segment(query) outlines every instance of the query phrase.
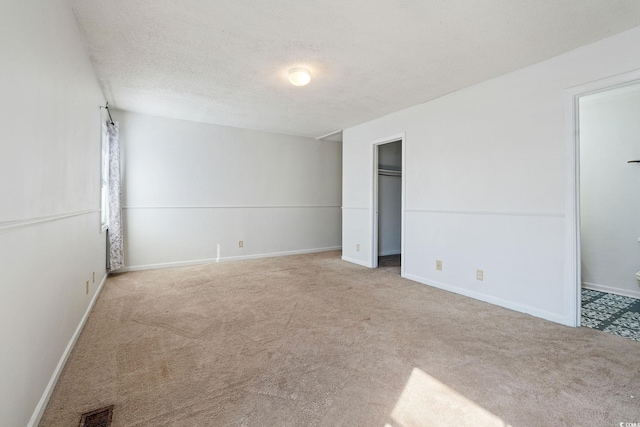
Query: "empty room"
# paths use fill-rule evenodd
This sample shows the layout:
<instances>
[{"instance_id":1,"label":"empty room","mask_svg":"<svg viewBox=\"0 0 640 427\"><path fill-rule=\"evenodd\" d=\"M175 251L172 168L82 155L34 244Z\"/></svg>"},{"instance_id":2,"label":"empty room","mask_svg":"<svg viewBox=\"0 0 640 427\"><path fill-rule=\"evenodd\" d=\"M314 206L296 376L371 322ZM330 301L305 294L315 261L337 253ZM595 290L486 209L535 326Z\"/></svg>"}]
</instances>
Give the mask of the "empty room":
<instances>
[{"instance_id":1,"label":"empty room","mask_svg":"<svg viewBox=\"0 0 640 427\"><path fill-rule=\"evenodd\" d=\"M640 2L633 0L328 1L4 0L0 3L0 115L3 125L0 161L0 425L9 427L304 426L638 426L640 416Z\"/></svg>"}]
</instances>

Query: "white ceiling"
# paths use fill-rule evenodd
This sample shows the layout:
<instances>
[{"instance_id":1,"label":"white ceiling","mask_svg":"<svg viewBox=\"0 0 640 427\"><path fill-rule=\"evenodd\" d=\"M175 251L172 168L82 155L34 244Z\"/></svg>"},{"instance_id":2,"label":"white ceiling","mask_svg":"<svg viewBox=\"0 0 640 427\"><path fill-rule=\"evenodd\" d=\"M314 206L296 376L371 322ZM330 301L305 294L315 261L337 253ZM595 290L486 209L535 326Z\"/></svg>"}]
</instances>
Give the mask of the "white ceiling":
<instances>
[{"instance_id":1,"label":"white ceiling","mask_svg":"<svg viewBox=\"0 0 640 427\"><path fill-rule=\"evenodd\" d=\"M332 0L314 1L286 0L72 0L80 28L86 37L93 64L110 106L139 113L260 130L315 137L409 107L640 25L640 0ZM312 81L307 87L295 87L287 82L287 69L302 65L312 69Z\"/></svg>"}]
</instances>

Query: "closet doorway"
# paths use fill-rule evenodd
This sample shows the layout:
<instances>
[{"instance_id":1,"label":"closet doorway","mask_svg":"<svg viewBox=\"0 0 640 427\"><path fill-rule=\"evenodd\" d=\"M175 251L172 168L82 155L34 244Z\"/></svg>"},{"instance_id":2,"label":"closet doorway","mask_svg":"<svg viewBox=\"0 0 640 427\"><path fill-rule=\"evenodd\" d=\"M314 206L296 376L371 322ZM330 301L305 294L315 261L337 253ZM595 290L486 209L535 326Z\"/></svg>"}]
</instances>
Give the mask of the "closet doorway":
<instances>
[{"instance_id":1,"label":"closet doorway","mask_svg":"<svg viewBox=\"0 0 640 427\"><path fill-rule=\"evenodd\" d=\"M403 221L403 162L403 138L392 139L374 145L374 201L373 258L373 266L387 270L402 276Z\"/></svg>"}]
</instances>

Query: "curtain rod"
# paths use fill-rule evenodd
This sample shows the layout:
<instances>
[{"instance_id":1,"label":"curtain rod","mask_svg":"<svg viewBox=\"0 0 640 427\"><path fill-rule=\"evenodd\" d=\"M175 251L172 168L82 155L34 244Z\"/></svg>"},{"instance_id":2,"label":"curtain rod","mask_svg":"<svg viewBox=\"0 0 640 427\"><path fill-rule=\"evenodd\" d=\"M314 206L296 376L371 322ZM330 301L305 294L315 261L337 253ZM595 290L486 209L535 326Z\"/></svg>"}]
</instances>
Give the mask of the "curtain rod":
<instances>
[{"instance_id":1,"label":"curtain rod","mask_svg":"<svg viewBox=\"0 0 640 427\"><path fill-rule=\"evenodd\" d=\"M106 102L106 105L104 107L102 106L99 107L102 108L106 109L109 116L110 121L111 125L115 125L111 116L110 111L108 106L108 102Z\"/></svg>"}]
</instances>

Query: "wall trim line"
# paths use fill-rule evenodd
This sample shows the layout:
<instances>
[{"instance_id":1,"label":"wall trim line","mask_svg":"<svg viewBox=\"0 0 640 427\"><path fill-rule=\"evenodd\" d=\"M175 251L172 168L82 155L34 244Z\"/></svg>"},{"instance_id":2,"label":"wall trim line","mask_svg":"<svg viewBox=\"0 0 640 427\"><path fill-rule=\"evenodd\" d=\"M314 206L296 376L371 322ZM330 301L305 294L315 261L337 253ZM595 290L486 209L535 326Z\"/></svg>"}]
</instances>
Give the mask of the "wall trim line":
<instances>
[{"instance_id":1,"label":"wall trim line","mask_svg":"<svg viewBox=\"0 0 640 427\"><path fill-rule=\"evenodd\" d=\"M43 223L56 221L68 218L99 212L102 210L100 209L91 209L87 210L77 211L54 215L30 218L22 220L0 222L0 232L8 230L31 226Z\"/></svg>"},{"instance_id":2,"label":"wall trim line","mask_svg":"<svg viewBox=\"0 0 640 427\"><path fill-rule=\"evenodd\" d=\"M208 264L213 264L223 262L265 258L315 253L332 251L341 249L341 246L331 247L317 248L298 250L267 253L247 255L227 257L202 259L181 261L163 263L140 265L128 266L118 270L113 273L121 273L135 271L159 269L166 268L181 267Z\"/></svg>"},{"instance_id":3,"label":"wall trim line","mask_svg":"<svg viewBox=\"0 0 640 427\"><path fill-rule=\"evenodd\" d=\"M518 216L541 217L553 217L564 218L566 214L559 212L517 212L495 211L477 211L455 210L446 210L424 209L407 209L406 212L417 213L428 213L451 214L478 215L487 215L510 216Z\"/></svg>"},{"instance_id":4,"label":"wall trim line","mask_svg":"<svg viewBox=\"0 0 640 427\"><path fill-rule=\"evenodd\" d=\"M633 298L640 299L640 291L624 289L597 284L586 282L582 282L582 288L604 292Z\"/></svg>"},{"instance_id":5,"label":"wall trim line","mask_svg":"<svg viewBox=\"0 0 640 427\"><path fill-rule=\"evenodd\" d=\"M263 205L224 205L216 206L210 205L212 206L125 206L121 209L134 210L141 210L148 209L146 210L159 209L270 209L293 208L340 208L340 205Z\"/></svg>"},{"instance_id":6,"label":"wall trim line","mask_svg":"<svg viewBox=\"0 0 640 427\"><path fill-rule=\"evenodd\" d=\"M37 427L43 415L47 405L65 365L84 327L92 310L94 305L98 298L110 273L106 273L98 287L76 329L66 347L45 389L43 394L34 411L30 420L27 425L29 427Z\"/></svg>"}]
</instances>

